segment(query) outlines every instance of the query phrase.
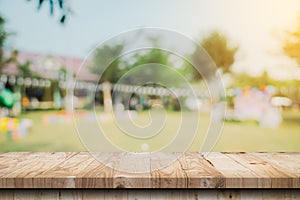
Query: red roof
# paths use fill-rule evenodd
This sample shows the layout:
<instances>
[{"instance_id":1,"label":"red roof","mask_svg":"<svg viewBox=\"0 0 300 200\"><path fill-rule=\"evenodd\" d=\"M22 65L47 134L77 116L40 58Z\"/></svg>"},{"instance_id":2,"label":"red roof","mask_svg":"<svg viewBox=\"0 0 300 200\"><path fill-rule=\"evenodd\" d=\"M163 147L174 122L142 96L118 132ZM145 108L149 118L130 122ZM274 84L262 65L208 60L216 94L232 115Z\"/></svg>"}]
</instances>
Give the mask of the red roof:
<instances>
[{"instance_id":1,"label":"red roof","mask_svg":"<svg viewBox=\"0 0 300 200\"><path fill-rule=\"evenodd\" d=\"M87 81L97 81L98 77L97 75L90 73L87 67L91 61L85 61L89 63L84 63L84 59L78 58L74 58L62 56L47 55L34 53L24 52L20 52L18 55L18 63L24 63L29 60L31 64L30 66L32 71L37 72L41 77L49 79L56 79L58 76L58 70L62 68L71 69L76 76L76 80ZM2 73L10 75L18 75L18 70L15 64L11 63L4 67Z\"/></svg>"}]
</instances>

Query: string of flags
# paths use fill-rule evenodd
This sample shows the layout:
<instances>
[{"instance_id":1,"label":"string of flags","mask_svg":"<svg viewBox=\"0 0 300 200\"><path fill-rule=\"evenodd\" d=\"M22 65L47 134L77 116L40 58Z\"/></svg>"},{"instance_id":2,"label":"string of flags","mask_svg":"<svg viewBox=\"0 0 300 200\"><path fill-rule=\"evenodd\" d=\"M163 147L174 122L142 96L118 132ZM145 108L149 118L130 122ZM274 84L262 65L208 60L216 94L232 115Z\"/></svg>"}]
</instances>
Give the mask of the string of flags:
<instances>
[{"instance_id":1,"label":"string of flags","mask_svg":"<svg viewBox=\"0 0 300 200\"><path fill-rule=\"evenodd\" d=\"M208 90L203 90L188 88L166 88L162 87L142 86L135 85L119 84L109 84L113 92L133 93L141 95L146 95L169 96L175 96L179 97L186 96L192 96L194 95L201 98L206 98L210 96ZM12 85L15 85L31 87L43 87L47 88L51 87L51 81L47 79L38 78L22 77L10 76L2 74L0 77L0 82L4 83L4 84L8 83ZM59 81L58 86L63 89L71 88L78 89L84 89L98 91L103 91L106 84L101 84L95 85L97 84L90 82L78 81L72 80L74 81Z\"/></svg>"},{"instance_id":2,"label":"string of flags","mask_svg":"<svg viewBox=\"0 0 300 200\"><path fill-rule=\"evenodd\" d=\"M51 86L51 81L47 79L36 78L24 77L9 76L2 74L0 77L0 82L4 83L4 84L8 83L12 85L26 86L28 87L32 86L33 87L45 87L47 88Z\"/></svg>"},{"instance_id":3,"label":"string of flags","mask_svg":"<svg viewBox=\"0 0 300 200\"><path fill-rule=\"evenodd\" d=\"M179 97L188 96L192 96L194 95L201 98L206 98L210 96L208 91L206 90L202 90L190 88L166 88L162 87L142 86L135 85L121 84L112 84L108 85L104 83L102 84L96 85L92 83L84 82L76 82L75 85L75 89L87 89L97 91L103 91L106 87L110 87L113 92L133 93L141 95L146 95L167 96L175 96ZM60 83L60 87L65 88L72 86L67 84L65 81L64 83Z\"/></svg>"},{"instance_id":4,"label":"string of flags","mask_svg":"<svg viewBox=\"0 0 300 200\"><path fill-rule=\"evenodd\" d=\"M208 91L196 89L188 88L165 88L161 87L141 86L131 85L119 84L114 84L112 87L113 91L123 92L128 93L134 93L142 95L147 95L166 96L175 96L179 97L186 96L193 96L193 95L204 98L209 96L209 95Z\"/></svg>"}]
</instances>

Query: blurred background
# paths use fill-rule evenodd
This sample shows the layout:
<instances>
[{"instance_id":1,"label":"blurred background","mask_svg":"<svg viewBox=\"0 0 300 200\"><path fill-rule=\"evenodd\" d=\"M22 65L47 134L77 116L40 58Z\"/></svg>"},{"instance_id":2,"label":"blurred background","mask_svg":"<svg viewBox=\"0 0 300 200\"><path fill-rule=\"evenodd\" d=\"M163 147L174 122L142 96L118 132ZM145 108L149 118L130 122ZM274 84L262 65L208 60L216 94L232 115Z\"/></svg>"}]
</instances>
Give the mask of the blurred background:
<instances>
[{"instance_id":1,"label":"blurred background","mask_svg":"<svg viewBox=\"0 0 300 200\"><path fill-rule=\"evenodd\" d=\"M97 123L90 111L94 107L103 127L112 131L117 138L119 130L115 128L113 117L107 113L112 110L119 111L120 119L133 121L141 126L149 123L148 111L160 104L167 112L170 125L165 127L166 143L169 139L168 134L172 134L174 121L178 120L181 112L198 112L201 120L199 134L203 134L210 124L213 103L207 92L207 86L201 75L187 62L170 53L155 49L133 53L122 57L109 64L108 68L103 67L106 62L122 52L126 44L122 43L97 47L98 44L124 31L146 27L155 27L173 30L192 38L204 48L215 63L226 91L226 114L222 115L223 131L212 151L300 151L300 5L299 0L252 0L170 1L148 1L130 0L126 1L33 0L0 0L0 151L86 151L74 127L72 99L74 100L74 108L87 123ZM111 89L124 75L134 68L147 63L155 63L169 66L184 77L199 94L196 99L184 94L177 98L162 92L160 84L144 85L140 93L129 93L137 79L144 79L137 74L133 74L123 81L124 85L118 89L118 94L112 93ZM159 81L163 79L179 90L182 86L170 74L150 69L149 73ZM201 65L201 47L193 49L186 57ZM199 137L192 144L188 151L198 151L203 138ZM159 37L150 37L148 41L158 46L161 41ZM145 142L140 149L130 149L134 151L144 151L151 150ZM74 90L69 86L76 78L77 84ZM117 142L126 143L124 138ZM96 92L91 89L98 85ZM180 105L178 98L185 103ZM86 67L81 68L84 62ZM101 80L97 79L102 74Z\"/></svg>"}]
</instances>

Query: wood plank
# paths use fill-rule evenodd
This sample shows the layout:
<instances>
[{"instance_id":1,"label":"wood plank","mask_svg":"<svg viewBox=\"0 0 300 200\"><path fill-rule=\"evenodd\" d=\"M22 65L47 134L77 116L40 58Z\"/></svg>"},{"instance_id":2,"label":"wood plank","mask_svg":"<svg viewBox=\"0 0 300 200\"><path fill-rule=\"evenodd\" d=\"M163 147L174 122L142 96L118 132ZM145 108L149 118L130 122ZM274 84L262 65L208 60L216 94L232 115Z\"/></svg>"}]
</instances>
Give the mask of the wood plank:
<instances>
[{"instance_id":1,"label":"wood plank","mask_svg":"<svg viewBox=\"0 0 300 200\"><path fill-rule=\"evenodd\" d=\"M197 199L199 198L194 198L193 194L189 193L193 191L180 190L176 190L172 189L174 190L152 190L151 193L151 198L149 199L156 199L173 200L180 200L193 199Z\"/></svg>"},{"instance_id":2,"label":"wood plank","mask_svg":"<svg viewBox=\"0 0 300 200\"><path fill-rule=\"evenodd\" d=\"M275 166L288 173L300 177L300 153L276 153L272 152L270 153L248 153L249 155L253 155L260 158L265 161L270 163L274 166Z\"/></svg>"},{"instance_id":3,"label":"wood plank","mask_svg":"<svg viewBox=\"0 0 300 200\"><path fill-rule=\"evenodd\" d=\"M199 189L195 190L185 189L166 189L162 190L144 189L133 189L129 190L119 189L102 189L98 190L92 189L62 189L42 190L36 189L32 190L16 189L14 190L0 190L0 200L24 199L47 200L75 199L86 200L94 199L113 200L137 199L140 200L161 199L180 200L184 199L197 200L222 200L241 199L245 200L260 199L264 200L275 199L280 199L287 200L300 198L300 190L286 189L285 190L279 189L262 189L258 190L240 189Z\"/></svg>"},{"instance_id":4,"label":"wood plank","mask_svg":"<svg viewBox=\"0 0 300 200\"><path fill-rule=\"evenodd\" d=\"M40 193L40 199L43 200L58 200L60 198L60 194L58 190L38 190Z\"/></svg>"},{"instance_id":5,"label":"wood plank","mask_svg":"<svg viewBox=\"0 0 300 200\"><path fill-rule=\"evenodd\" d=\"M300 154L292 153L248 153L257 157L258 157L266 162L270 163L275 168L288 174L292 177L292 184L295 188L299 188L300 186L300 178L299 180L300 174Z\"/></svg>"},{"instance_id":6,"label":"wood plank","mask_svg":"<svg viewBox=\"0 0 300 200\"><path fill-rule=\"evenodd\" d=\"M81 190L60 190L59 193L59 199L63 200L66 199L79 200L83 200L83 191Z\"/></svg>"},{"instance_id":7,"label":"wood plank","mask_svg":"<svg viewBox=\"0 0 300 200\"><path fill-rule=\"evenodd\" d=\"M51 167L47 170L37 175L38 178L40 176L45 177L62 177L75 176L83 171L90 163L94 161L94 159L92 156L85 152L79 152L81 153L77 153L70 158L68 159L66 159L58 165Z\"/></svg>"},{"instance_id":8,"label":"wood plank","mask_svg":"<svg viewBox=\"0 0 300 200\"><path fill-rule=\"evenodd\" d=\"M158 199L156 198L151 197L151 195L152 191L150 190L131 190L131 189L127 191L128 194L127 199L142 200L150 200L151 198L154 199Z\"/></svg>"},{"instance_id":9,"label":"wood plank","mask_svg":"<svg viewBox=\"0 0 300 200\"><path fill-rule=\"evenodd\" d=\"M80 173L80 177L82 177L81 184L81 188L113 188L113 183L114 169L109 167L108 167L96 159L94 159L85 169L85 170ZM105 156L114 156L115 153L105 153ZM99 157L101 153L97 153L98 158ZM107 160L108 163L111 160Z\"/></svg>"},{"instance_id":10,"label":"wood plank","mask_svg":"<svg viewBox=\"0 0 300 200\"><path fill-rule=\"evenodd\" d=\"M187 185L188 188L219 188L224 187L224 176L209 162L199 153L186 153L178 158L182 168L187 176L188 180Z\"/></svg>"},{"instance_id":11,"label":"wood plank","mask_svg":"<svg viewBox=\"0 0 300 200\"><path fill-rule=\"evenodd\" d=\"M59 190L40 190L38 189L34 190L30 190L21 189L17 190L14 190L14 195L13 199L16 200L33 200L31 199L40 200L58 200L60 199L60 195Z\"/></svg>"},{"instance_id":12,"label":"wood plank","mask_svg":"<svg viewBox=\"0 0 300 200\"><path fill-rule=\"evenodd\" d=\"M94 182L99 182L99 178L100 179L105 182L108 187L112 188L124 188L137 187L141 185L146 185L141 183L142 180L139 180L139 177L134 173L129 173L125 171L121 171L116 169L125 169L129 170L130 165L136 166L137 162L136 160L131 160L131 156L130 156L126 153L122 152L120 153L95 153L96 160L106 164L108 166L102 166L100 174L99 172L99 168L95 168L91 170L93 172L89 172L89 177L93 178L91 179L98 178L96 179L98 180ZM94 176L97 175L96 177Z\"/></svg>"},{"instance_id":13,"label":"wood plank","mask_svg":"<svg viewBox=\"0 0 300 200\"><path fill-rule=\"evenodd\" d=\"M207 153L203 154L204 158L214 166L225 178L224 187L227 188L245 188L243 187L252 188L258 188L258 179L261 179L254 172L235 161L222 153L216 152L210 152L212 153Z\"/></svg>"},{"instance_id":14,"label":"wood plank","mask_svg":"<svg viewBox=\"0 0 300 200\"><path fill-rule=\"evenodd\" d=\"M33 177L42 172L64 161L77 154L78 153L67 153L61 152L57 153L37 152L35 153L28 153L24 155L22 153L20 156L12 157L9 156L7 160L3 161L4 160L0 160L1 165L5 164L4 165L6 170L1 169L0 167L0 177ZM13 165L9 164L13 162Z\"/></svg>"},{"instance_id":15,"label":"wood plank","mask_svg":"<svg viewBox=\"0 0 300 200\"><path fill-rule=\"evenodd\" d=\"M13 200L14 198L14 190L10 189L5 189L7 190L0 190L0 200Z\"/></svg>"},{"instance_id":16,"label":"wood plank","mask_svg":"<svg viewBox=\"0 0 300 200\"><path fill-rule=\"evenodd\" d=\"M20 162L26 161L28 157L27 156L31 154L27 152L26 153L12 152L8 152L10 153L5 153L1 155L0 156L0 177L1 177L7 174L12 172L16 166L16 165L20 164Z\"/></svg>"},{"instance_id":17,"label":"wood plank","mask_svg":"<svg viewBox=\"0 0 300 200\"><path fill-rule=\"evenodd\" d=\"M192 192L188 192L190 193L189 198L195 200L193 199L206 200L214 200L218 199L218 196L217 191L213 190L206 190L202 189L200 190L195 190Z\"/></svg>"},{"instance_id":18,"label":"wood plank","mask_svg":"<svg viewBox=\"0 0 300 200\"><path fill-rule=\"evenodd\" d=\"M135 154L131 153L124 153L120 159L119 165L117 169L121 169L119 170L115 170L114 175L114 188L149 188L151 187L150 180L151 175L150 172L150 153Z\"/></svg>"},{"instance_id":19,"label":"wood plank","mask_svg":"<svg viewBox=\"0 0 300 200\"><path fill-rule=\"evenodd\" d=\"M223 154L227 156L236 162L242 165L246 168L250 170L254 173L259 177L258 181L260 189L261 188L291 188L295 187L293 184L293 175L287 172L285 172L272 165L272 164L265 161L258 156L256 156L249 154L242 154L242 156L238 153L225 153Z\"/></svg>"},{"instance_id":20,"label":"wood plank","mask_svg":"<svg viewBox=\"0 0 300 200\"><path fill-rule=\"evenodd\" d=\"M181 164L178 159L183 154L179 153L151 153L151 187L154 188L187 188L187 175L183 169L182 168ZM169 163L170 157L171 156L172 156L174 160L172 163Z\"/></svg>"},{"instance_id":21,"label":"wood plank","mask_svg":"<svg viewBox=\"0 0 300 200\"><path fill-rule=\"evenodd\" d=\"M128 199L128 195L126 190L122 190L116 189L117 190L112 190L102 191L104 195L104 198L102 199L107 200L126 200Z\"/></svg>"},{"instance_id":22,"label":"wood plank","mask_svg":"<svg viewBox=\"0 0 300 200\"><path fill-rule=\"evenodd\" d=\"M57 188L80 188L82 180L80 175L89 165L91 163L95 160L89 153L85 152L80 152L67 159L51 168L51 167L47 170L35 176L35 178L49 180L47 184L45 185L46 187Z\"/></svg>"},{"instance_id":23,"label":"wood plank","mask_svg":"<svg viewBox=\"0 0 300 200\"><path fill-rule=\"evenodd\" d=\"M89 187L94 188L150 188L150 154L143 154L135 155L127 153L98 153L94 155L98 158L92 162L86 169L85 167L85 173L80 175L83 179L82 183L81 188ZM103 165L99 160L100 160L109 166ZM149 171L146 173L138 173L142 171ZM128 171L121 171L116 169L122 169Z\"/></svg>"},{"instance_id":24,"label":"wood plank","mask_svg":"<svg viewBox=\"0 0 300 200\"><path fill-rule=\"evenodd\" d=\"M40 152L38 153L27 153L24 155L14 157L9 156L9 161L7 161L9 164L5 170L1 170L0 186L10 188L27 188L42 187L45 180L36 178L38 174L39 174L60 163L70 158L78 153L62 153L64 152L56 153L52 153Z\"/></svg>"},{"instance_id":25,"label":"wood plank","mask_svg":"<svg viewBox=\"0 0 300 200\"><path fill-rule=\"evenodd\" d=\"M92 154L87 152L75 153L28 153L4 153L0 154L0 188L108 188L196 188L300 188L300 153L218 153L214 152L208 153L153 153L149 154L115 153L96 153ZM99 162L96 158L100 159L103 162Z\"/></svg>"}]
</instances>

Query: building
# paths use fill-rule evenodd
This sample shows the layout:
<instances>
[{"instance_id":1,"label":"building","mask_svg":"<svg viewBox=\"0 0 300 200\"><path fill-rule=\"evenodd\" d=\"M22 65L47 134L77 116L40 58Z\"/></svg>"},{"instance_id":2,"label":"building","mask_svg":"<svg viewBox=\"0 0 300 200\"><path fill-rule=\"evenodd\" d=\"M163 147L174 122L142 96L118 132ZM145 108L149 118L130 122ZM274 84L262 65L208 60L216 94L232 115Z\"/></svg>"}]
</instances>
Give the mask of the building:
<instances>
[{"instance_id":1,"label":"building","mask_svg":"<svg viewBox=\"0 0 300 200\"><path fill-rule=\"evenodd\" d=\"M96 83L98 77L94 74L90 73L87 67L80 67L84 64L84 59L61 56L37 54L37 53L22 52L17 54L17 62L11 63L5 66L2 70L0 77L0 81L5 84L6 88L11 89L16 95L16 104L15 109L17 113L22 109L48 109L55 108L59 109L63 107L63 101L66 97L68 88L65 84L69 81L76 81L82 85L83 84ZM79 100L87 95L86 87L80 87L73 92L78 96ZM29 62L30 73L24 76L18 66L26 64L24 63Z\"/></svg>"}]
</instances>

